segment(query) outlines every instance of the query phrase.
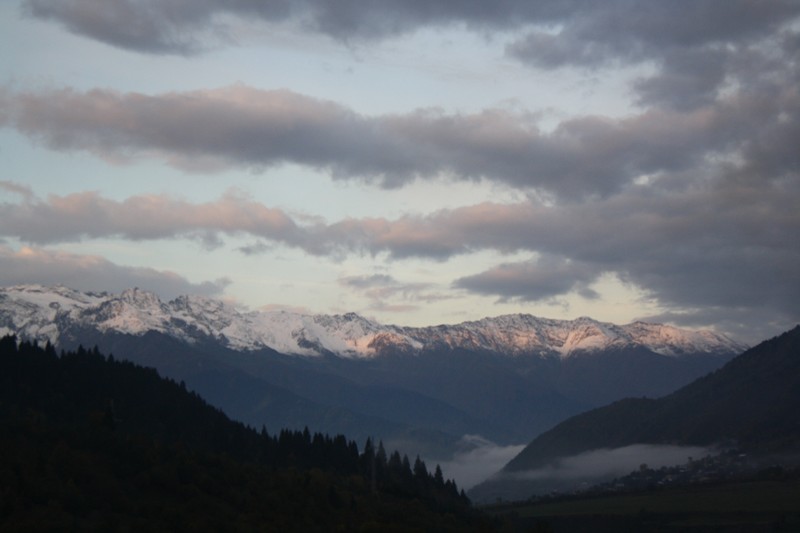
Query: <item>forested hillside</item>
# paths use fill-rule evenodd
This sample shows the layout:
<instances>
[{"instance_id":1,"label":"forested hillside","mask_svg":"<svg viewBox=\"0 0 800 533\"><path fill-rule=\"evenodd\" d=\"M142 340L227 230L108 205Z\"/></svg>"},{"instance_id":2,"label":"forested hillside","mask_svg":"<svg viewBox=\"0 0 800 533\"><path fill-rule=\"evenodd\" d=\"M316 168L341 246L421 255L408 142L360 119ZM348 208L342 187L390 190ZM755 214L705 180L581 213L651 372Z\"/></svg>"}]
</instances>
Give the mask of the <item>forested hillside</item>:
<instances>
[{"instance_id":1,"label":"forested hillside","mask_svg":"<svg viewBox=\"0 0 800 533\"><path fill-rule=\"evenodd\" d=\"M495 498L520 499L554 490L569 490L583 483L594 484L604 481L593 467L611 463L613 455L632 457L639 463L663 460L661 456L672 453L668 448L673 447L676 454L715 453L725 450L734 450L754 457L773 458L777 462L796 463L800 454L800 419L797 415L800 404L800 325L779 336L764 342L733 359L721 368L662 398L627 398L570 418L534 439L496 475L470 490L470 496L477 501L489 501ZM565 465L573 465L569 475L564 474Z\"/></svg>"},{"instance_id":2,"label":"forested hillside","mask_svg":"<svg viewBox=\"0 0 800 533\"><path fill-rule=\"evenodd\" d=\"M452 481L444 480L438 465L432 473L420 459L413 462L368 441L360 453L355 441L302 431L256 431L232 420L180 384L160 378L155 371L84 349L59 354L49 345L43 348L7 336L0 341L0 475L0 528L4 530L149 530L304 531L346 529L375 529L468 530L485 526Z\"/></svg>"},{"instance_id":3,"label":"forested hillside","mask_svg":"<svg viewBox=\"0 0 800 533\"><path fill-rule=\"evenodd\" d=\"M638 443L696 445L708 445L730 443L752 452L780 452L795 451L800 448L800 419L797 415L800 404L800 325L782 335L764 342L733 359L722 368L703 377L667 396L655 400L629 398L569 419L537 438L506 466L507 472L538 468L554 458L598 448L612 448Z\"/></svg>"}]
</instances>

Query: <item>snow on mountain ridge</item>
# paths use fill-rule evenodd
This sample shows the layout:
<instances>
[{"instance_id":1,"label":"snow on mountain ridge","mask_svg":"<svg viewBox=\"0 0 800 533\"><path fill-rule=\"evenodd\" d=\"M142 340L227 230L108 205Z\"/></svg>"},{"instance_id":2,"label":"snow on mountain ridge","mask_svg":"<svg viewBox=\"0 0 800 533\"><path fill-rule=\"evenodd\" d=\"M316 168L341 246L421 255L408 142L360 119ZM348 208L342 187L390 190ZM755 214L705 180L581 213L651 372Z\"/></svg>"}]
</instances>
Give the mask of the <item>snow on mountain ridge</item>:
<instances>
[{"instance_id":1,"label":"snow on mountain ridge","mask_svg":"<svg viewBox=\"0 0 800 533\"><path fill-rule=\"evenodd\" d=\"M353 313L341 315L307 315L285 311L249 311L215 299L195 296L180 296L166 303L152 292L129 288L118 295L103 293L85 293L59 286L51 288L35 285L0 288L0 334L13 332L25 337L58 344L63 325L72 324L134 335L157 331L190 343L212 339L234 350L247 351L269 348L282 353L313 356L329 353L339 356L359 358L375 356L390 350L416 353L437 347L470 349L512 355L534 354L567 357L577 353L638 344L660 354L672 356L694 353L736 352L746 348L723 336L709 331L689 331L666 325L637 322L622 326L597 321L588 317L566 320L541 318L526 314L505 315L457 324L414 328L380 324Z\"/></svg>"},{"instance_id":2,"label":"snow on mountain ridge","mask_svg":"<svg viewBox=\"0 0 800 533\"><path fill-rule=\"evenodd\" d=\"M565 357L576 351L589 351L606 348L625 336L620 326L599 322L591 318L583 317L573 320L562 320L542 318L527 314L518 314L486 318L476 321L471 321L451 326L441 326L426 328L418 328L417 338L424 337L434 342L451 347L491 348L496 351L514 354L537 352L542 354L555 352Z\"/></svg>"}]
</instances>

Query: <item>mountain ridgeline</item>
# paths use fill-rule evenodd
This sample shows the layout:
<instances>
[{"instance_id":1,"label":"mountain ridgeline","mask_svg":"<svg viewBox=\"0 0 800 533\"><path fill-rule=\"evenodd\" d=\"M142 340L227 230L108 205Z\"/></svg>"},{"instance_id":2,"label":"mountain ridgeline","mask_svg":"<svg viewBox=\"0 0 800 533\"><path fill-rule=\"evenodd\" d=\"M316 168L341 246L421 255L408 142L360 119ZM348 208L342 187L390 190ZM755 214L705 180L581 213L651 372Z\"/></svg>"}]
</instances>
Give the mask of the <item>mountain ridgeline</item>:
<instances>
[{"instance_id":1,"label":"mountain ridgeline","mask_svg":"<svg viewBox=\"0 0 800 533\"><path fill-rule=\"evenodd\" d=\"M232 420L178 383L160 378L155 371L81 348L58 356L50 344L42 347L8 336L0 340L0 455L0 528L4 530L67 530L278 531L367 530L430 528L445 531L473 530L487 525L470 510L468 501L451 480L445 480L438 466L431 472L419 457L413 464L397 452L388 454L382 445L368 441L361 453L353 440L304 431L258 432Z\"/></svg>"},{"instance_id":2,"label":"mountain ridgeline","mask_svg":"<svg viewBox=\"0 0 800 533\"><path fill-rule=\"evenodd\" d=\"M572 321L539 318L529 315L509 315L458 324L418 328L383 325L352 313L341 315L306 315L285 311L247 311L214 299L186 295L164 303L155 293L130 288L118 295L106 293L85 293L59 286L24 285L0 288L0 328L14 329L22 337L57 343L76 336L71 330L91 328L101 332L141 335L147 332L158 332L190 344L211 341L222 347L237 351L251 352L266 349L293 355L317 356L330 354L345 358L369 358L382 355L404 353L418 354L445 349L492 353L509 356L520 355L558 356L566 358L574 354L632 347L640 347L665 356L741 352L744 347L728 338L709 331L688 331L665 325L637 322L623 326L600 322L584 317Z\"/></svg>"},{"instance_id":3,"label":"mountain ridgeline","mask_svg":"<svg viewBox=\"0 0 800 533\"><path fill-rule=\"evenodd\" d=\"M82 343L156 369L163 375L182 382L231 417L257 427L301 429L306 426L322 433L343 433L360 440L372 435L383 439L388 446L432 458L448 459L464 434L479 434L500 445L526 442L569 416L627 396L662 396L722 365L745 348L719 334L683 330L665 325L638 323L620 326L584 318L571 321L543 319L527 315L511 315L452 325L415 328L382 325L351 313L335 316L241 310L214 299L184 296L165 303L153 294L133 288L118 295L85 293L61 287L21 286L0 289L0 332L73 350Z\"/></svg>"},{"instance_id":4,"label":"mountain ridgeline","mask_svg":"<svg viewBox=\"0 0 800 533\"><path fill-rule=\"evenodd\" d=\"M530 496L536 481L524 482L525 478L539 478L531 473L545 471L573 458L592 451L620 449L634 445L654 445L712 447L734 447L743 452L760 455L799 455L800 449L800 325L792 330L762 343L733 359L721 368L698 379L673 393L657 399L627 398L570 418L537 437L494 477L471 491L471 495L486 499L487 495L512 492L518 497Z\"/></svg>"}]
</instances>

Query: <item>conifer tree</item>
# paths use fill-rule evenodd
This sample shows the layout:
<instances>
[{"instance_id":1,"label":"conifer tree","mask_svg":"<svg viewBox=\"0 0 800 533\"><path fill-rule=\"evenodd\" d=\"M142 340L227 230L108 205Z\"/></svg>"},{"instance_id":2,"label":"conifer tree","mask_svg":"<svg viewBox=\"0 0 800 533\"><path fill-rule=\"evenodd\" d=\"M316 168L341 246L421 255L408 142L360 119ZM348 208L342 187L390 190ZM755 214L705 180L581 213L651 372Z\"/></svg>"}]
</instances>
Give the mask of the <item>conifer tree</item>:
<instances>
[{"instance_id":1,"label":"conifer tree","mask_svg":"<svg viewBox=\"0 0 800 533\"><path fill-rule=\"evenodd\" d=\"M420 458L418 454L415 461L413 472L415 477L415 478L424 480L428 478L428 473L427 468L424 462Z\"/></svg>"},{"instance_id":2,"label":"conifer tree","mask_svg":"<svg viewBox=\"0 0 800 533\"><path fill-rule=\"evenodd\" d=\"M441 471L440 465L437 464L435 469L434 480L437 486L439 487L443 487L444 485L444 480L442 470Z\"/></svg>"}]
</instances>

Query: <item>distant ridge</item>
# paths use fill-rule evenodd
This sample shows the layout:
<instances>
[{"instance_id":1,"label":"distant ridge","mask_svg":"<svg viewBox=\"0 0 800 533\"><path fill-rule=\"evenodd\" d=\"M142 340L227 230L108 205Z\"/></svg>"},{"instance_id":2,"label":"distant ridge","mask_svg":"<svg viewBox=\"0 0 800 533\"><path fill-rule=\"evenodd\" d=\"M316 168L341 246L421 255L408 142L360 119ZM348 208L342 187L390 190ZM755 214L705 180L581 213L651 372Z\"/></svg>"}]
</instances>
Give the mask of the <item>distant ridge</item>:
<instances>
[{"instance_id":1,"label":"distant ridge","mask_svg":"<svg viewBox=\"0 0 800 533\"><path fill-rule=\"evenodd\" d=\"M642 347L660 355L677 356L689 354L729 354L742 352L746 347L722 335L709 331L690 331L666 325L638 322L620 326L583 317L573 320L553 320L525 314L508 315L457 324L415 328L380 324L353 313L338 315L306 315L283 311L246 311L218 300L195 296L182 296L164 303L155 293L130 288L119 294L82 292L60 286L22 285L0 289L0 333L15 333L31 339L60 344L73 328L91 328L99 331L138 335L153 331L190 343L211 340L229 349L240 351L270 349L281 353L311 356L329 354L351 358L373 357L386 353L414 353L443 349L461 349L510 355L532 354L563 357L615 348Z\"/></svg>"}]
</instances>

